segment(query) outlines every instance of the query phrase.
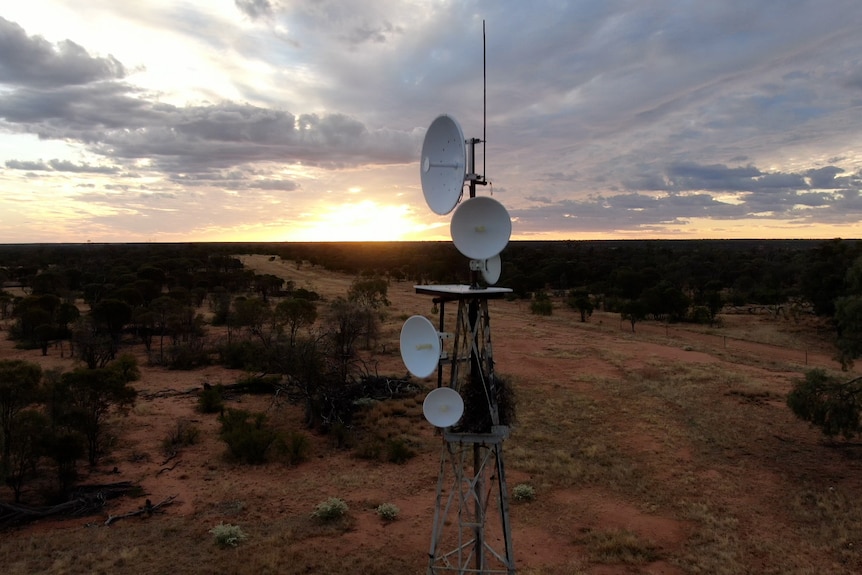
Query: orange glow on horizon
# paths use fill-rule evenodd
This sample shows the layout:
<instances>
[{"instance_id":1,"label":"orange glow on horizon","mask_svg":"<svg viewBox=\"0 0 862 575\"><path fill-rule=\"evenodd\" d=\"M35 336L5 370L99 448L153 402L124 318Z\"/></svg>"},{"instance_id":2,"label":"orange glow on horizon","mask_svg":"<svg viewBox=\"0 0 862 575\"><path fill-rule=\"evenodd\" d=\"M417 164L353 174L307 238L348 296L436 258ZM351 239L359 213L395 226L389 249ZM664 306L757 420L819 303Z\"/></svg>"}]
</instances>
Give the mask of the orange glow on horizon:
<instances>
[{"instance_id":1,"label":"orange glow on horizon","mask_svg":"<svg viewBox=\"0 0 862 575\"><path fill-rule=\"evenodd\" d=\"M415 219L411 214L411 208L407 205L381 205L369 200L359 202L328 206L321 212L309 216L307 220L300 222L286 234L284 241L307 242L395 241L421 239L432 228Z\"/></svg>"}]
</instances>

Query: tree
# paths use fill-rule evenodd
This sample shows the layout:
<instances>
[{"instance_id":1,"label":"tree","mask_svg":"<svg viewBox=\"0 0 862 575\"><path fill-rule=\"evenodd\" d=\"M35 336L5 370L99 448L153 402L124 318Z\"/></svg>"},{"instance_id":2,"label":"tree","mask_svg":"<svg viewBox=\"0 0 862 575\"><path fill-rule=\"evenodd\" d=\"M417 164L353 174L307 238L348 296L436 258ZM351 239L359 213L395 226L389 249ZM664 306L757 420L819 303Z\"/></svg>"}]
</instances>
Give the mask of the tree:
<instances>
[{"instance_id":1,"label":"tree","mask_svg":"<svg viewBox=\"0 0 862 575\"><path fill-rule=\"evenodd\" d=\"M72 338L75 355L85 363L89 369L103 368L111 360L115 353L114 343L110 335L100 331L95 324L91 316L83 316L76 321L72 331Z\"/></svg>"},{"instance_id":2,"label":"tree","mask_svg":"<svg viewBox=\"0 0 862 575\"><path fill-rule=\"evenodd\" d=\"M99 328L103 328L109 333L114 344L114 353L119 344L121 330L132 320L132 307L127 303L119 299L107 298L101 301L92 308L91 314L96 324Z\"/></svg>"},{"instance_id":3,"label":"tree","mask_svg":"<svg viewBox=\"0 0 862 575\"><path fill-rule=\"evenodd\" d=\"M846 282L848 286L848 294L835 300L835 313L833 318L837 332L837 345L839 353L839 359L844 370L852 368L855 359L862 355L862 257L856 259L847 273Z\"/></svg>"},{"instance_id":4,"label":"tree","mask_svg":"<svg viewBox=\"0 0 862 575\"><path fill-rule=\"evenodd\" d=\"M572 290L568 292L567 303L571 308L578 310L581 322L586 322L587 317L591 316L594 309L593 304L586 290Z\"/></svg>"},{"instance_id":5,"label":"tree","mask_svg":"<svg viewBox=\"0 0 862 575\"><path fill-rule=\"evenodd\" d=\"M4 467L6 471L5 481L13 490L16 503L20 502L21 491L28 477L36 473L37 465L45 447L48 428L47 419L43 414L35 410L25 410L18 413L14 419L14 433L6 440L11 444L8 461Z\"/></svg>"},{"instance_id":6,"label":"tree","mask_svg":"<svg viewBox=\"0 0 862 575\"><path fill-rule=\"evenodd\" d=\"M90 369L79 368L63 374L60 380L61 386L60 391L65 401L65 417L72 427L80 431L86 439L88 460L91 466L96 465L104 450L105 421L112 409L126 407L134 403L136 391L129 383L139 377L134 356L125 356L104 368Z\"/></svg>"},{"instance_id":7,"label":"tree","mask_svg":"<svg viewBox=\"0 0 862 575\"><path fill-rule=\"evenodd\" d=\"M317 318L317 309L315 304L309 300L298 298L288 298L278 303L275 309L276 314L287 329L290 347L295 345L297 333L301 328L313 325Z\"/></svg>"},{"instance_id":8,"label":"tree","mask_svg":"<svg viewBox=\"0 0 862 575\"><path fill-rule=\"evenodd\" d=\"M350 369L350 365L356 357L356 342L368 327L368 308L363 307L357 302L338 297L331 304L328 320L330 328L329 332L333 346L333 356L338 367L339 381L343 382L347 380Z\"/></svg>"},{"instance_id":9,"label":"tree","mask_svg":"<svg viewBox=\"0 0 862 575\"><path fill-rule=\"evenodd\" d=\"M370 349L372 340L376 340L378 334L380 322L385 318L384 308L391 304L387 298L389 281L380 276L358 278L354 281L348 291L347 300L355 304L363 317L365 325L363 334L365 338L365 347Z\"/></svg>"},{"instance_id":10,"label":"tree","mask_svg":"<svg viewBox=\"0 0 862 575\"><path fill-rule=\"evenodd\" d=\"M277 293L281 289L285 282L284 279L272 274L264 274L260 275L256 275L254 281L255 291L261 294L261 296L264 302L268 302L268 296Z\"/></svg>"},{"instance_id":11,"label":"tree","mask_svg":"<svg viewBox=\"0 0 862 575\"><path fill-rule=\"evenodd\" d=\"M275 317L268 302L261 298L237 298L234 302L235 311L232 324L247 328L250 334L260 339L264 345L269 345L277 334L278 329L275 323Z\"/></svg>"},{"instance_id":12,"label":"tree","mask_svg":"<svg viewBox=\"0 0 862 575\"><path fill-rule=\"evenodd\" d=\"M646 306L643 301L639 299L625 301L621 307L621 319L630 321L632 332L633 334L635 331L635 324L645 318L646 314Z\"/></svg>"},{"instance_id":13,"label":"tree","mask_svg":"<svg viewBox=\"0 0 862 575\"><path fill-rule=\"evenodd\" d=\"M10 452L15 418L17 414L37 399L42 374L41 367L37 364L20 360L0 360L0 432L3 438L2 463L7 462Z\"/></svg>"},{"instance_id":14,"label":"tree","mask_svg":"<svg viewBox=\"0 0 862 575\"><path fill-rule=\"evenodd\" d=\"M389 282L384 278L380 276L357 278L351 285L348 291L347 299L376 310L390 305L388 298L388 290Z\"/></svg>"}]
</instances>

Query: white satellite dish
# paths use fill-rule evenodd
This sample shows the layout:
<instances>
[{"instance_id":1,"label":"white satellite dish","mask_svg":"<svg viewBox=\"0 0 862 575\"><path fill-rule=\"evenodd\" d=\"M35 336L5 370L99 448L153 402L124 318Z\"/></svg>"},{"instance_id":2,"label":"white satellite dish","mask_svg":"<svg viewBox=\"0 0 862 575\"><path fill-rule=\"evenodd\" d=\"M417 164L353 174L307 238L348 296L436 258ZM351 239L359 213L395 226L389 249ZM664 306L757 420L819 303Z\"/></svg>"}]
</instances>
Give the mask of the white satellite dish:
<instances>
[{"instance_id":1,"label":"white satellite dish","mask_svg":"<svg viewBox=\"0 0 862 575\"><path fill-rule=\"evenodd\" d=\"M439 333L428 319L419 315L414 315L406 320L402 328L400 336L400 348L402 359L409 372L420 379L430 376L437 368L440 360L442 344Z\"/></svg>"},{"instance_id":2,"label":"white satellite dish","mask_svg":"<svg viewBox=\"0 0 862 575\"><path fill-rule=\"evenodd\" d=\"M421 184L426 203L433 212L439 215L445 215L452 211L462 195L466 169L466 144L461 127L455 119L447 115L440 115L431 124L426 133L421 153L420 168Z\"/></svg>"},{"instance_id":3,"label":"white satellite dish","mask_svg":"<svg viewBox=\"0 0 862 575\"><path fill-rule=\"evenodd\" d=\"M459 393L453 389L448 387L441 387L431 391L426 397L423 403L423 413L427 421L436 427L443 428L450 427L460 420L464 412L464 403Z\"/></svg>"},{"instance_id":4,"label":"white satellite dish","mask_svg":"<svg viewBox=\"0 0 862 575\"><path fill-rule=\"evenodd\" d=\"M467 200L461 203L453 215L450 224L450 232L455 246L461 253L471 259L480 260L488 259L500 253L506 246L511 236L512 226L510 217L504 206L492 198L485 196L479 196Z\"/></svg>"},{"instance_id":5,"label":"white satellite dish","mask_svg":"<svg viewBox=\"0 0 862 575\"><path fill-rule=\"evenodd\" d=\"M483 278L488 285L495 285L500 278L502 270L502 262L499 254L484 260L480 269Z\"/></svg>"}]
</instances>

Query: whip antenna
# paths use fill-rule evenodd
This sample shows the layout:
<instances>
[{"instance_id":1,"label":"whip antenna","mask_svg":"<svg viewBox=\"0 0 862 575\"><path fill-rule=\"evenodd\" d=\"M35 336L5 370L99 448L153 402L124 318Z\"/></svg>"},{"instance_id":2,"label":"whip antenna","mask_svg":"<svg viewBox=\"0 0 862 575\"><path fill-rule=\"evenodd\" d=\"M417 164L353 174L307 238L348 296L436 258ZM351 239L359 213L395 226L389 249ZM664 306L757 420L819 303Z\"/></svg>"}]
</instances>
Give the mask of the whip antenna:
<instances>
[{"instance_id":1,"label":"whip antenna","mask_svg":"<svg viewBox=\"0 0 862 575\"><path fill-rule=\"evenodd\" d=\"M485 24L485 20L483 20L483 172L482 181L486 181L486 150L487 146L486 129L487 89L486 72L486 47Z\"/></svg>"}]
</instances>

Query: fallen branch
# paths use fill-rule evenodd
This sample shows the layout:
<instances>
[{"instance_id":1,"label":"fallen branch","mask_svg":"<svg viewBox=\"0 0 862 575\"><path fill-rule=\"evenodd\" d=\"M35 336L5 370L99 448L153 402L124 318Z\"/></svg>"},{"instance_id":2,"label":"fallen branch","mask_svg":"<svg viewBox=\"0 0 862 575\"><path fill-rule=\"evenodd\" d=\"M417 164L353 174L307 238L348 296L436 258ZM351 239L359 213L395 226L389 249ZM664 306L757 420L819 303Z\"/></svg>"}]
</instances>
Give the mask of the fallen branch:
<instances>
[{"instance_id":1,"label":"fallen branch","mask_svg":"<svg viewBox=\"0 0 862 575\"><path fill-rule=\"evenodd\" d=\"M154 512L160 512L162 508L171 504L177 496L173 495L155 505L153 505L149 499L146 499L144 506L135 511L119 515L110 515L103 525L108 526L112 523L118 520L131 517L143 515L147 517L151 516Z\"/></svg>"},{"instance_id":2,"label":"fallen branch","mask_svg":"<svg viewBox=\"0 0 862 575\"><path fill-rule=\"evenodd\" d=\"M23 505L0 502L0 528L5 528L22 525L39 519L56 516L68 516L77 517L95 513L104 507L108 500L123 495L138 487L129 482L121 482L104 485L80 486L75 490L72 498L65 502L50 507L31 507Z\"/></svg>"},{"instance_id":3,"label":"fallen branch","mask_svg":"<svg viewBox=\"0 0 862 575\"><path fill-rule=\"evenodd\" d=\"M170 471L174 469L181 461L182 460L177 460L172 466L168 467L164 467L160 469L157 473L157 476L161 474L162 472L166 471Z\"/></svg>"},{"instance_id":4,"label":"fallen branch","mask_svg":"<svg viewBox=\"0 0 862 575\"><path fill-rule=\"evenodd\" d=\"M178 455L178 452L175 448L162 463L161 465L163 466L173 459Z\"/></svg>"},{"instance_id":5,"label":"fallen branch","mask_svg":"<svg viewBox=\"0 0 862 575\"><path fill-rule=\"evenodd\" d=\"M142 393L138 395L144 399L151 399L171 397L182 396L186 396L198 394L200 390L197 386L183 391L173 389L169 389L152 392Z\"/></svg>"}]
</instances>

